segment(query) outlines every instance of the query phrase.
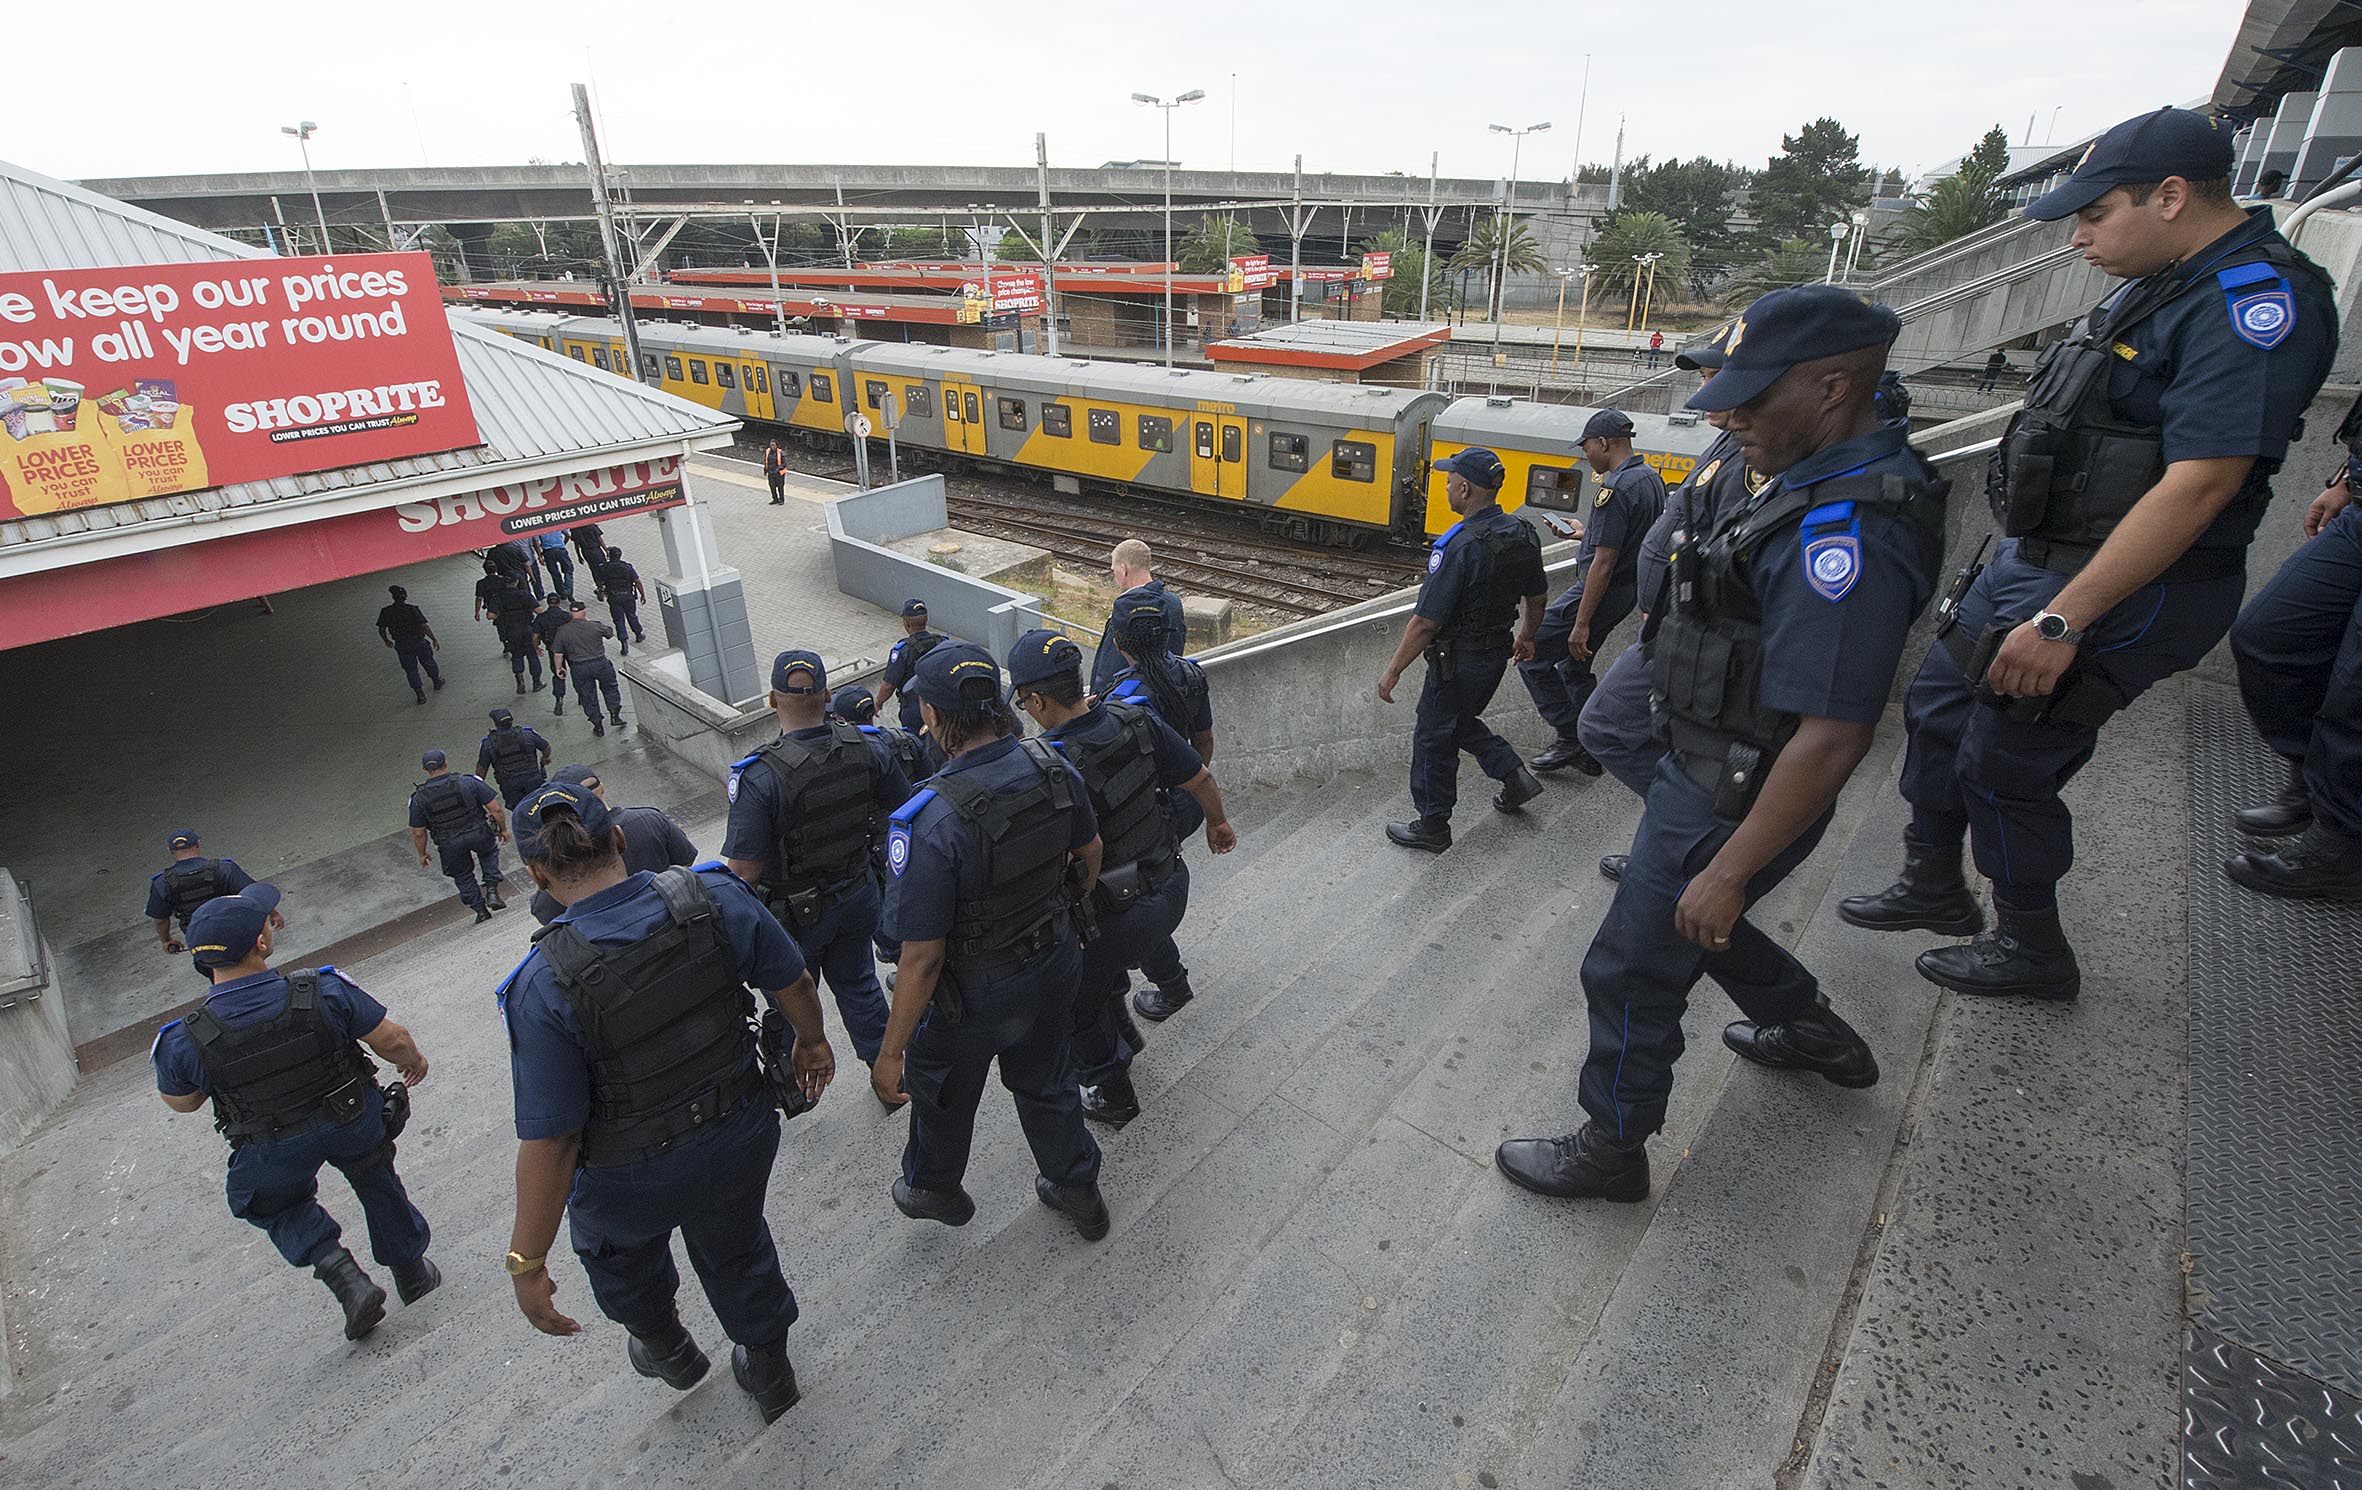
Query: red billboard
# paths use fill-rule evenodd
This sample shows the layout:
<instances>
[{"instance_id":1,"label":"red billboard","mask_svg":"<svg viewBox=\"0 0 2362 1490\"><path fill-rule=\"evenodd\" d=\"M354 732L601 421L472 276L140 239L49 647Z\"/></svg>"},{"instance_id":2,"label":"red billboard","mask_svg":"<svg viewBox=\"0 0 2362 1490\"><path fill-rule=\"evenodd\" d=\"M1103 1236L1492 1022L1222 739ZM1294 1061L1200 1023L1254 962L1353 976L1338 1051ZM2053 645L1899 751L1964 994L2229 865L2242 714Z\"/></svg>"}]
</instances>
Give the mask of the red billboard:
<instances>
[{"instance_id":1,"label":"red billboard","mask_svg":"<svg viewBox=\"0 0 2362 1490\"><path fill-rule=\"evenodd\" d=\"M399 253L0 273L0 519L71 510L469 447L481 443L428 254Z\"/></svg>"}]
</instances>

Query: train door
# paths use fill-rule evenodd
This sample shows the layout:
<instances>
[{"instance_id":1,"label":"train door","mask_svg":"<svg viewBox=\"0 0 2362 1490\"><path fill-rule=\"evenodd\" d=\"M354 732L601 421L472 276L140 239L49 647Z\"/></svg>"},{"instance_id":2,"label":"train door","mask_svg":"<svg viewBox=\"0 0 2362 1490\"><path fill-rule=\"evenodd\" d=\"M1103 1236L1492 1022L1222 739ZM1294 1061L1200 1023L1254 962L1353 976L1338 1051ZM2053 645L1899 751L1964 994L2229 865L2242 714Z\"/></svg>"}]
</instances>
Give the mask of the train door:
<instances>
[{"instance_id":1,"label":"train door","mask_svg":"<svg viewBox=\"0 0 2362 1490\"><path fill-rule=\"evenodd\" d=\"M1245 456L1246 422L1241 416L1222 416L1218 421L1218 443L1217 495L1223 498L1243 501L1246 496L1246 473Z\"/></svg>"},{"instance_id":2,"label":"train door","mask_svg":"<svg viewBox=\"0 0 2362 1490\"><path fill-rule=\"evenodd\" d=\"M980 390L972 383L946 378L942 384L945 425L945 444L948 449L980 456L987 453L983 417L983 400Z\"/></svg>"},{"instance_id":3,"label":"train door","mask_svg":"<svg viewBox=\"0 0 2362 1490\"><path fill-rule=\"evenodd\" d=\"M1211 497L1220 495L1219 421L1213 414L1201 413L1194 416L1191 423L1191 447L1190 486L1195 494Z\"/></svg>"},{"instance_id":4,"label":"train door","mask_svg":"<svg viewBox=\"0 0 2362 1490\"><path fill-rule=\"evenodd\" d=\"M739 374L742 396L748 417L769 422L773 417L773 408L770 394L767 371L763 365L752 360L740 362Z\"/></svg>"}]
</instances>

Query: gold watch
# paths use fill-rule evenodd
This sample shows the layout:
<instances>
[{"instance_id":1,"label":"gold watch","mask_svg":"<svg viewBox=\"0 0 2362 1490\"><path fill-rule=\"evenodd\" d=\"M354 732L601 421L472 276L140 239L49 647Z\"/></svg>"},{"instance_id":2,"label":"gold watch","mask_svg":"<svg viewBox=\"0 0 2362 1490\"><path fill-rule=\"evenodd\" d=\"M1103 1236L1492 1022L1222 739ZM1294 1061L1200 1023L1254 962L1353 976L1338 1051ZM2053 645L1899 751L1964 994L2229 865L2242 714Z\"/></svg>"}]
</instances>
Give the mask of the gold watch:
<instances>
[{"instance_id":1,"label":"gold watch","mask_svg":"<svg viewBox=\"0 0 2362 1490\"><path fill-rule=\"evenodd\" d=\"M511 1249L505 1256L504 1265L507 1273L512 1277L519 1277L541 1270L546 1266L547 1255L529 1258Z\"/></svg>"}]
</instances>

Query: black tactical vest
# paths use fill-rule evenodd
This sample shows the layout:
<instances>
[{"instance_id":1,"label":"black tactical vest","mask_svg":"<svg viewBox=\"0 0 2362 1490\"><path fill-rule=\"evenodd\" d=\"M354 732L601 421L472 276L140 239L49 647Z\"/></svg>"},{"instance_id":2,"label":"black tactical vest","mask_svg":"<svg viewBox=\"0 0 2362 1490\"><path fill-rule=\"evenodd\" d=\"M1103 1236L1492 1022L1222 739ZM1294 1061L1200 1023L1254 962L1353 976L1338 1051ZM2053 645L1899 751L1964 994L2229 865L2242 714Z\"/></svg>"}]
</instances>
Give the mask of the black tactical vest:
<instances>
[{"instance_id":1,"label":"black tactical vest","mask_svg":"<svg viewBox=\"0 0 2362 1490\"><path fill-rule=\"evenodd\" d=\"M979 892L959 895L948 952L953 969L972 971L1030 961L1066 931L1071 901L1066 872L1075 801L1065 766L1043 742L1028 738L1019 746L1038 771L1036 780L1015 791L998 791L978 783L971 771L940 776L933 787L963 821L978 867Z\"/></svg>"},{"instance_id":2,"label":"black tactical vest","mask_svg":"<svg viewBox=\"0 0 2362 1490\"><path fill-rule=\"evenodd\" d=\"M758 751L779 780L786 828L765 887L795 893L835 884L861 873L883 831L884 812L877 803L879 773L869 739L856 725L835 723L826 743L782 737Z\"/></svg>"},{"instance_id":3,"label":"black tactical vest","mask_svg":"<svg viewBox=\"0 0 2362 1490\"><path fill-rule=\"evenodd\" d=\"M198 858L176 862L163 872L162 889L171 914L184 930L193 912L209 901L229 893L217 858Z\"/></svg>"},{"instance_id":4,"label":"black tactical vest","mask_svg":"<svg viewBox=\"0 0 2362 1490\"><path fill-rule=\"evenodd\" d=\"M664 900L667 921L639 942L628 945L593 944L567 923L546 928L535 940L580 1023L591 1080L590 1116L582 1134L581 1162L588 1168L627 1164L664 1152L734 1113L763 1092L762 1078L754 1063L753 1005L715 904L695 871L675 866L653 875L652 888Z\"/></svg>"},{"instance_id":5,"label":"black tactical vest","mask_svg":"<svg viewBox=\"0 0 2362 1490\"><path fill-rule=\"evenodd\" d=\"M492 730L486 737L494 773L504 784L522 790L541 783L547 777L539 770L539 752L522 727L513 726Z\"/></svg>"},{"instance_id":6,"label":"black tactical vest","mask_svg":"<svg viewBox=\"0 0 2362 1490\"><path fill-rule=\"evenodd\" d=\"M364 1087L373 1081L375 1068L351 1041L337 1033L321 1004L318 971L306 969L286 974L287 995L281 1010L268 1020L234 1029L226 1027L207 1004L183 1021L208 1079L218 1129L236 1145L307 1128L322 1120L347 1121L359 1113Z\"/></svg>"},{"instance_id":7,"label":"black tactical vest","mask_svg":"<svg viewBox=\"0 0 2362 1490\"><path fill-rule=\"evenodd\" d=\"M1089 744L1070 736L1061 741L1087 786L1103 841L1102 870L1138 863L1147 879L1156 880L1179 852L1167 806L1167 793L1157 779L1153 714L1138 705L1112 701L1103 707L1122 727L1105 743Z\"/></svg>"},{"instance_id":8,"label":"black tactical vest","mask_svg":"<svg viewBox=\"0 0 2362 1490\"><path fill-rule=\"evenodd\" d=\"M1456 646L1507 646L1524 597L1516 576L1522 566L1515 563L1521 553L1529 551L1538 561L1541 547L1539 534L1521 518L1508 523L1490 525L1481 530L1469 530L1456 541L1475 544L1479 552L1472 576L1452 617L1442 627L1437 640Z\"/></svg>"},{"instance_id":9,"label":"black tactical vest","mask_svg":"<svg viewBox=\"0 0 2362 1490\"><path fill-rule=\"evenodd\" d=\"M1754 752L1739 786L1747 802L1798 725L1798 716L1763 706L1764 632L1762 603L1752 588L1748 564L1767 542L1799 524L1812 508L1852 500L1858 509L1903 514L1919 537L1925 570L1932 575L1942 554L1945 483L1913 452L1914 471L1840 476L1801 490L1771 487L1761 496L1716 511L1711 528L1676 551L1672 562L1671 603L1653 619L1648 649L1658 733L1701 781L1720 772L1736 746Z\"/></svg>"},{"instance_id":10,"label":"black tactical vest","mask_svg":"<svg viewBox=\"0 0 2362 1490\"><path fill-rule=\"evenodd\" d=\"M2038 361L2023 409L2011 420L1992 468L1988 493L1996 523L2005 536L2028 539L2028 558L2053 570L2077 572L2163 474L2162 427L2117 418L2108 386L2126 334L2184 295L2216 285L2216 276L2202 272L2186 276L2158 275L2129 286L2111 308L2105 301L2081 320L2070 335L2046 349ZM2309 260L2274 235L2254 244L2265 262L2287 278L2323 275ZM2276 462L2258 461L2238 501L2265 501Z\"/></svg>"},{"instance_id":11,"label":"black tactical vest","mask_svg":"<svg viewBox=\"0 0 2362 1490\"><path fill-rule=\"evenodd\" d=\"M464 835L485 824L483 811L469 801L457 776L449 774L426 781L415 790L424 812L430 837L439 844Z\"/></svg>"},{"instance_id":12,"label":"black tactical vest","mask_svg":"<svg viewBox=\"0 0 2362 1490\"><path fill-rule=\"evenodd\" d=\"M880 725L875 726L904 772L907 779L915 786L933 774L934 764L929 744L920 734L894 727Z\"/></svg>"}]
</instances>

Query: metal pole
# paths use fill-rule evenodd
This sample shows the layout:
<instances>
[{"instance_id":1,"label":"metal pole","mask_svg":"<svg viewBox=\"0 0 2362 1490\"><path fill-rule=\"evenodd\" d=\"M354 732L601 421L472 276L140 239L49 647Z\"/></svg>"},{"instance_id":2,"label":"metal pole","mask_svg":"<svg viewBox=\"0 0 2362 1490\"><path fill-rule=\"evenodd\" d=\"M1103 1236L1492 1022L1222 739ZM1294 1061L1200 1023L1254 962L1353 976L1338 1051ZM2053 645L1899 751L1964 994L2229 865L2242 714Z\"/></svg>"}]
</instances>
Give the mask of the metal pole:
<instances>
[{"instance_id":1,"label":"metal pole","mask_svg":"<svg viewBox=\"0 0 2362 1490\"><path fill-rule=\"evenodd\" d=\"M1585 265L1582 271L1582 283L1574 348L1574 362L1577 367L1581 367L1582 359L1584 326L1587 313L1589 282L1594 266Z\"/></svg>"},{"instance_id":2,"label":"metal pole","mask_svg":"<svg viewBox=\"0 0 2362 1490\"><path fill-rule=\"evenodd\" d=\"M1060 355L1061 346L1057 322L1054 276L1054 263L1058 251L1053 235L1050 194L1047 176L1046 133L1037 132L1036 139L1038 193L1042 224L1040 243L1044 292L1045 351L1051 356Z\"/></svg>"},{"instance_id":3,"label":"metal pole","mask_svg":"<svg viewBox=\"0 0 2362 1490\"><path fill-rule=\"evenodd\" d=\"M1653 286L1655 266L1660 255L1649 255L1646 266L1646 283L1644 288L1639 330L1646 332L1649 317L1653 304Z\"/></svg>"},{"instance_id":4,"label":"metal pole","mask_svg":"<svg viewBox=\"0 0 2362 1490\"><path fill-rule=\"evenodd\" d=\"M1574 196L1578 209L1580 205L1580 173L1583 164L1581 146L1585 115L1587 110L1588 78L1591 67L1591 54L1586 53L1584 70L1578 106L1578 119L1574 141Z\"/></svg>"},{"instance_id":5,"label":"metal pole","mask_svg":"<svg viewBox=\"0 0 2362 1490\"><path fill-rule=\"evenodd\" d=\"M1831 245L1827 269L1823 283L1834 282L1836 275L1837 256L1844 239L1844 229L1833 224L1831 235Z\"/></svg>"},{"instance_id":6,"label":"metal pole","mask_svg":"<svg viewBox=\"0 0 2362 1490\"><path fill-rule=\"evenodd\" d=\"M849 219L845 215L841 179L834 183L835 200L838 211L837 223L845 269L851 271L854 267L854 243L851 235Z\"/></svg>"},{"instance_id":7,"label":"metal pole","mask_svg":"<svg viewBox=\"0 0 2362 1490\"><path fill-rule=\"evenodd\" d=\"M1170 146L1172 114L1177 104L1160 104L1164 122L1164 254L1164 365L1169 371L1173 365L1174 313L1173 280L1175 272L1172 226L1172 167Z\"/></svg>"},{"instance_id":8,"label":"metal pole","mask_svg":"<svg viewBox=\"0 0 2362 1490\"><path fill-rule=\"evenodd\" d=\"M1290 324L1299 323L1301 316L1301 241L1304 224L1300 221L1302 193L1302 157L1299 152L1294 158L1294 189L1289 221L1291 229Z\"/></svg>"},{"instance_id":9,"label":"metal pole","mask_svg":"<svg viewBox=\"0 0 2362 1490\"><path fill-rule=\"evenodd\" d=\"M1628 307L1627 328L1628 337L1633 331L1637 320L1642 264L1642 256L1632 256L1635 267L1632 274Z\"/></svg>"},{"instance_id":10,"label":"metal pole","mask_svg":"<svg viewBox=\"0 0 2362 1490\"><path fill-rule=\"evenodd\" d=\"M1420 266L1422 279L1418 318L1423 323L1428 317L1429 287L1432 276L1432 250L1436 219L1435 200L1438 184L1440 151L1431 152L1431 171L1430 190L1426 215L1426 231Z\"/></svg>"},{"instance_id":11,"label":"metal pole","mask_svg":"<svg viewBox=\"0 0 2362 1490\"><path fill-rule=\"evenodd\" d=\"M321 231L322 253L326 255L333 253L327 222L308 153L308 135L299 134L299 149L302 155L308 190L314 204L316 217Z\"/></svg>"},{"instance_id":12,"label":"metal pole","mask_svg":"<svg viewBox=\"0 0 2362 1490\"><path fill-rule=\"evenodd\" d=\"M632 376L636 382L644 379L644 369L628 283L623 276L614 212L585 84L572 84L574 108L580 130L593 199L599 223L603 259L614 294L614 309L619 321Z\"/></svg>"},{"instance_id":13,"label":"metal pole","mask_svg":"<svg viewBox=\"0 0 2362 1490\"><path fill-rule=\"evenodd\" d=\"M1563 325L1564 295L1567 272L1562 270L1556 273L1559 281L1556 302L1556 310L1554 318L1552 368L1554 375L1558 369L1560 361L1560 344Z\"/></svg>"},{"instance_id":14,"label":"metal pole","mask_svg":"<svg viewBox=\"0 0 2362 1490\"><path fill-rule=\"evenodd\" d=\"M781 296L782 292L778 271L777 248L780 231L781 215L775 214L774 234L767 242L762 236L758 218L750 213L750 224L758 241L765 247L777 332L786 335L787 328Z\"/></svg>"},{"instance_id":15,"label":"metal pole","mask_svg":"<svg viewBox=\"0 0 2362 1490\"><path fill-rule=\"evenodd\" d=\"M1505 314L1505 284L1507 252L1514 220L1514 195L1516 190L1523 131L1513 134L1513 164L1499 225L1493 292L1493 328L1492 345L1493 359L1496 365L1500 364L1502 324Z\"/></svg>"},{"instance_id":16,"label":"metal pole","mask_svg":"<svg viewBox=\"0 0 2362 1490\"><path fill-rule=\"evenodd\" d=\"M388 251L395 251L399 248L395 227L385 193L382 189L377 189L376 194L386 232Z\"/></svg>"}]
</instances>

